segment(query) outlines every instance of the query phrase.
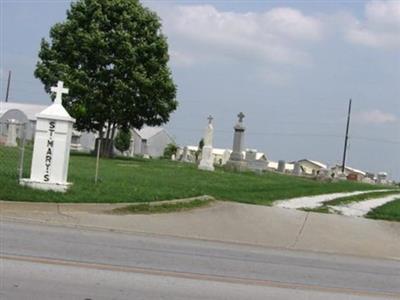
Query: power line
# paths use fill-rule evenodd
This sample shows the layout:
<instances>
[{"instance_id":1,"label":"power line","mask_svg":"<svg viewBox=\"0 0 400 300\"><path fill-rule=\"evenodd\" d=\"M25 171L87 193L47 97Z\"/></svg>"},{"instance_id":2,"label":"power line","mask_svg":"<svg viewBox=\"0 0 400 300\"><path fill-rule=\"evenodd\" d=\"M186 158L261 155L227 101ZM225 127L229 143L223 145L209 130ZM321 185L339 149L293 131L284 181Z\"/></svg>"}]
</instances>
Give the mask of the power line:
<instances>
[{"instance_id":1,"label":"power line","mask_svg":"<svg viewBox=\"0 0 400 300\"><path fill-rule=\"evenodd\" d=\"M251 132L247 131L246 134L249 135L277 136L303 137L310 137L335 138L340 139L344 137L338 134L326 133L317 133L295 132ZM400 144L400 141L377 138L371 138L360 136L349 136L349 138L373 142L385 143L396 144ZM191 132L198 132L202 133L205 129L171 127L167 127L171 130ZM219 133L233 133L229 130L214 130L214 132Z\"/></svg>"},{"instance_id":2,"label":"power line","mask_svg":"<svg viewBox=\"0 0 400 300\"><path fill-rule=\"evenodd\" d=\"M363 137L361 136L359 137L355 136L351 136L352 139L365 140L365 141L378 142L388 143L395 144L400 144L400 141L384 139L376 138Z\"/></svg>"},{"instance_id":3,"label":"power line","mask_svg":"<svg viewBox=\"0 0 400 300\"><path fill-rule=\"evenodd\" d=\"M322 138L342 138L343 136L339 134L327 133L300 132L255 132L249 131L245 134L252 135L271 136L302 137L306 137L313 138L311 137ZM370 137L358 136L348 136L348 138L366 141L373 142L385 143L394 144L400 144L400 141ZM297 124L308 124L312 125L319 124L336 124L333 122L318 122L296 121L278 121L276 122L270 122L270 124L288 124L292 123ZM11 90L18 90L19 93L33 95L34 97L43 95L37 91L33 92L29 89L21 88ZM201 129L195 128L190 128L168 127L172 130L185 131L199 132L203 132L204 130L202 127ZM39 83L34 81L13 79L13 82ZM231 133L231 130L215 130L215 132L220 133ZM0 81L7 82L7 79L0 79ZM192 116L198 116L197 114L195 115ZM43 91L44 95L46 93Z\"/></svg>"}]
</instances>

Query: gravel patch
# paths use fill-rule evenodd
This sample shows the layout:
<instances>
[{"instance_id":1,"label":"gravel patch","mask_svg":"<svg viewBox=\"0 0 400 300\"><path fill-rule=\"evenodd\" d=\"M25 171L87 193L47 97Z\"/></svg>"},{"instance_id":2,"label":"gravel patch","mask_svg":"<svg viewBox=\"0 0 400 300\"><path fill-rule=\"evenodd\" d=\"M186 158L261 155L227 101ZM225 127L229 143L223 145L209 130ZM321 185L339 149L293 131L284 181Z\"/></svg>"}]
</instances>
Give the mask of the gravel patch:
<instances>
[{"instance_id":1,"label":"gravel patch","mask_svg":"<svg viewBox=\"0 0 400 300\"><path fill-rule=\"evenodd\" d=\"M329 206L329 208L346 216L355 216L360 217L365 215L371 210L375 208L383 205L396 199L398 199L400 194L396 194L380 198L357 202L351 203L346 205L338 206Z\"/></svg>"},{"instance_id":2,"label":"gravel patch","mask_svg":"<svg viewBox=\"0 0 400 300\"><path fill-rule=\"evenodd\" d=\"M305 208L315 208L321 206L325 202L333 200L340 197L344 197L351 196L368 193L373 192L383 192L389 190L375 190L371 191L362 191L350 192L338 193L326 194L314 196L308 196L290 199L289 200L277 201L274 202L274 206L284 208L294 209Z\"/></svg>"}]
</instances>

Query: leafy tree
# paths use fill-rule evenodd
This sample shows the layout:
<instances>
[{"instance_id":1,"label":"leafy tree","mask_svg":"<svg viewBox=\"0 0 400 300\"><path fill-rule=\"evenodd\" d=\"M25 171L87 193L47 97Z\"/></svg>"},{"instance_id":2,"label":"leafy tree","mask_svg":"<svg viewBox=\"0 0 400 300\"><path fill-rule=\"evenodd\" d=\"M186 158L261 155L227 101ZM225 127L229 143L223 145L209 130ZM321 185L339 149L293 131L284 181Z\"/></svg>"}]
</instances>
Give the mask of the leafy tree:
<instances>
[{"instance_id":1,"label":"leafy tree","mask_svg":"<svg viewBox=\"0 0 400 300\"><path fill-rule=\"evenodd\" d=\"M201 152L204 146L204 139L203 138L199 141L198 148Z\"/></svg>"},{"instance_id":2,"label":"leafy tree","mask_svg":"<svg viewBox=\"0 0 400 300\"><path fill-rule=\"evenodd\" d=\"M116 128L141 128L144 124L155 126L168 122L170 114L177 108L176 89L167 63L169 59L167 41L161 30L160 18L153 12L142 6L138 0L79 0L72 3L64 22L55 24L50 31L50 41L42 39L39 54L39 58L34 75L42 81L46 92L50 93L50 88L59 80L63 80L70 93L63 97L63 104L72 116L77 120L75 125L78 130L98 131L101 138L105 137L108 141L113 140Z\"/></svg>"},{"instance_id":3,"label":"leafy tree","mask_svg":"<svg viewBox=\"0 0 400 300\"><path fill-rule=\"evenodd\" d=\"M124 152L128 150L130 146L131 137L131 133L129 129L123 129L119 130L115 138L114 144L117 149L121 152Z\"/></svg>"},{"instance_id":4,"label":"leafy tree","mask_svg":"<svg viewBox=\"0 0 400 300\"><path fill-rule=\"evenodd\" d=\"M170 159L173 154L175 154L176 155L178 148L176 144L172 143L171 143L167 145L164 150L163 157L169 159Z\"/></svg>"}]
</instances>

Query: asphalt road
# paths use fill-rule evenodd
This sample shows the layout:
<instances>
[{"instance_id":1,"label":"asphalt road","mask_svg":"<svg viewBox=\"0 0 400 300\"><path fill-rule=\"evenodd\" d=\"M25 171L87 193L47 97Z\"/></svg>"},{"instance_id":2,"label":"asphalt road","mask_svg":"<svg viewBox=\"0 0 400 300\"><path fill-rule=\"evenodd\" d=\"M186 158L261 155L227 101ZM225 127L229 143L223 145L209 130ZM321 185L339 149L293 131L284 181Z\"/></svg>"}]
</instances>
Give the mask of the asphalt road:
<instances>
[{"instance_id":1,"label":"asphalt road","mask_svg":"<svg viewBox=\"0 0 400 300\"><path fill-rule=\"evenodd\" d=\"M400 261L372 259L276 249L167 237L78 229L2 221L0 231L0 299L93 299L295 299L400 299Z\"/></svg>"}]
</instances>

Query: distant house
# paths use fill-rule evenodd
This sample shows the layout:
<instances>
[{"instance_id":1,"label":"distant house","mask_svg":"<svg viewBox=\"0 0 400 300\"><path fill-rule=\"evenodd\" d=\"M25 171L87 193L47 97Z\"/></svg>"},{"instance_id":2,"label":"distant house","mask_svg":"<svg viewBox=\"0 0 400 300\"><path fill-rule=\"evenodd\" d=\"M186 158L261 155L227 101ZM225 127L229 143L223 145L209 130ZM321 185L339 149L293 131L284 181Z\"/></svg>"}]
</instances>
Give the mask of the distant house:
<instances>
[{"instance_id":1,"label":"distant house","mask_svg":"<svg viewBox=\"0 0 400 300\"><path fill-rule=\"evenodd\" d=\"M130 153L136 155L140 155L154 157L160 157L164 154L164 150L169 143L175 143L174 139L171 136L164 128L160 127L154 127L144 126L141 130L134 129L131 131L132 135L131 145L130 149Z\"/></svg>"},{"instance_id":2,"label":"distant house","mask_svg":"<svg viewBox=\"0 0 400 300\"><path fill-rule=\"evenodd\" d=\"M365 177L366 177L367 173L363 171L347 166L345 166L343 174L350 180L362 181ZM338 175L342 174L342 166L337 164L337 165L331 168L332 173L337 177Z\"/></svg>"},{"instance_id":3,"label":"distant house","mask_svg":"<svg viewBox=\"0 0 400 300\"><path fill-rule=\"evenodd\" d=\"M298 162L302 171L302 173L309 175L314 175L318 174L321 169L326 169L327 167L327 165L317 161L306 159L301 159L303 160L299 160Z\"/></svg>"}]
</instances>

